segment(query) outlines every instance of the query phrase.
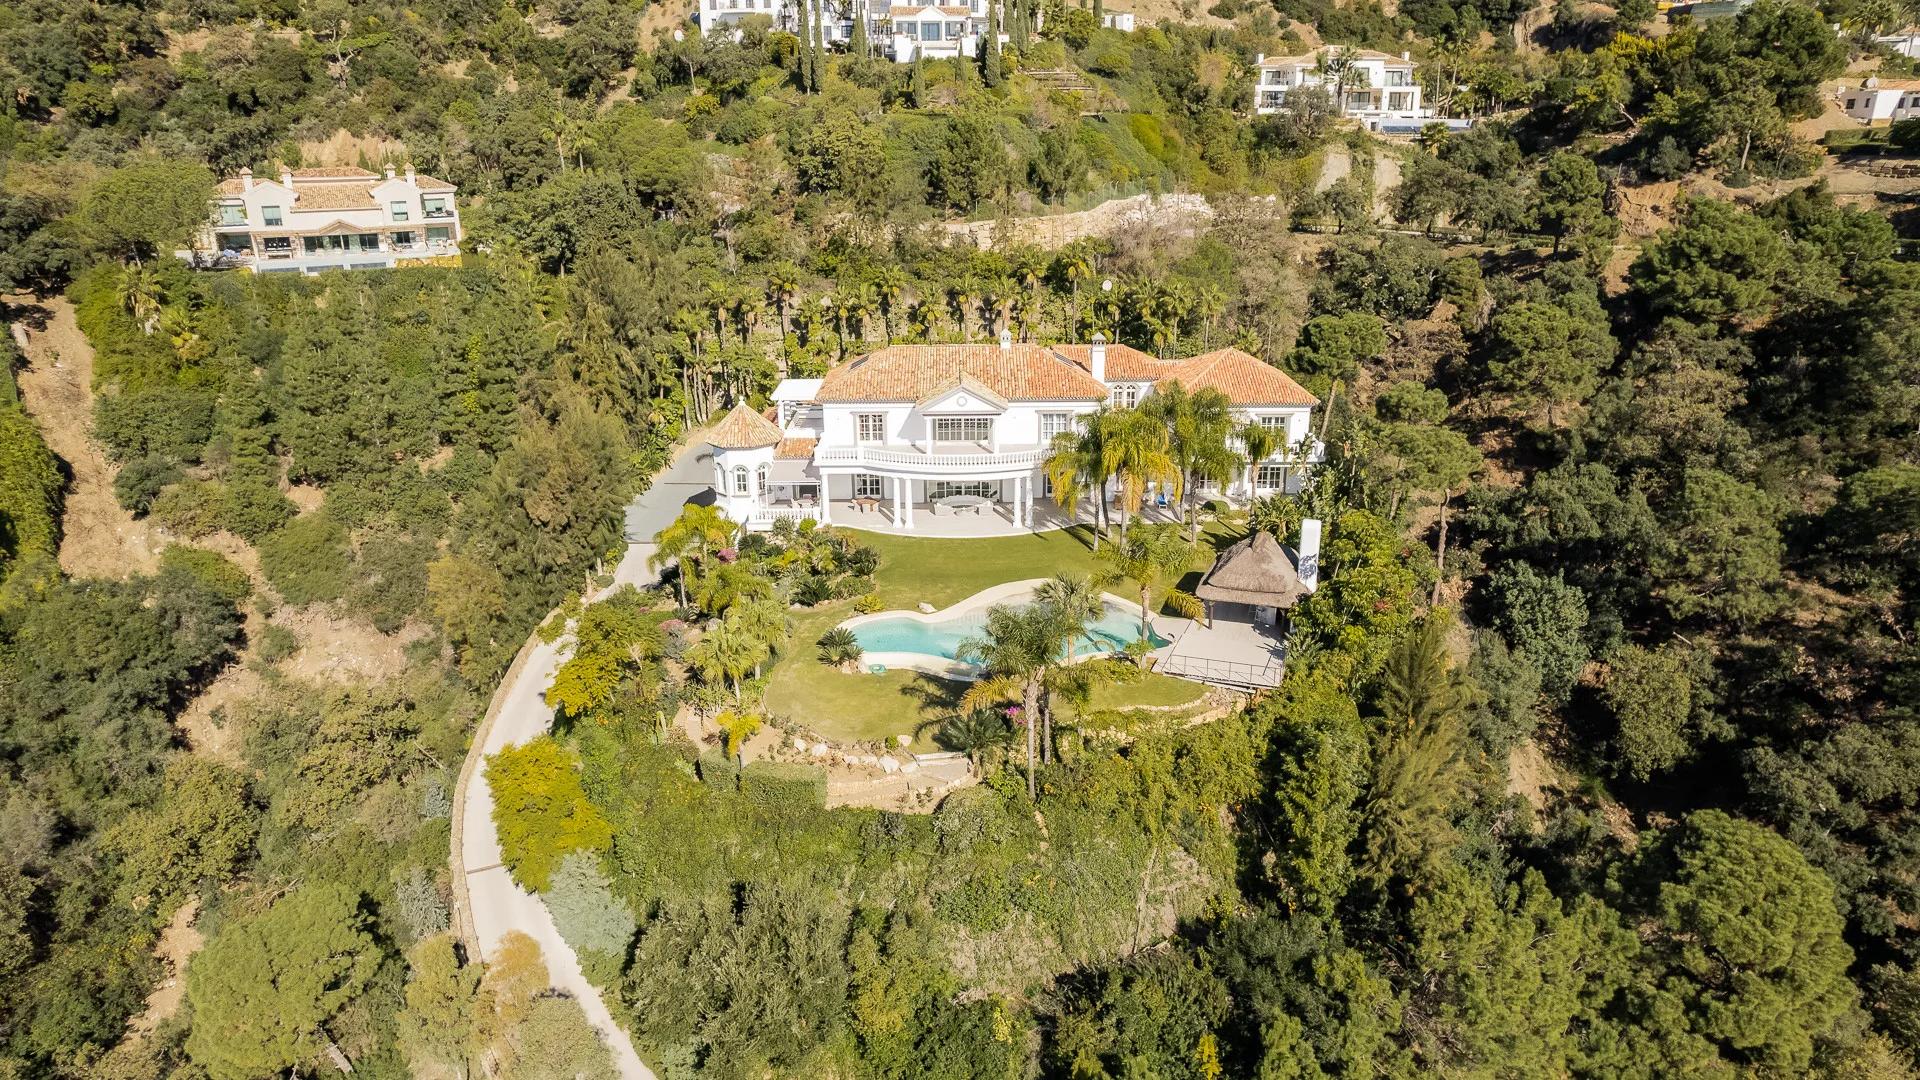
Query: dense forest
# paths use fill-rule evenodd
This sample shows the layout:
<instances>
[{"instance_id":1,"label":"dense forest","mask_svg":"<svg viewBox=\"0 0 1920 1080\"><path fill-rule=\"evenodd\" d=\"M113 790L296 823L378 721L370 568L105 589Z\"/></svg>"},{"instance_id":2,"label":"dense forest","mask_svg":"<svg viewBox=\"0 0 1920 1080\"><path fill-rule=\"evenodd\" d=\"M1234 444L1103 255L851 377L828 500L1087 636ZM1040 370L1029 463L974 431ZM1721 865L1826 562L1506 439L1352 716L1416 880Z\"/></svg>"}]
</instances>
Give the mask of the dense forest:
<instances>
[{"instance_id":1,"label":"dense forest","mask_svg":"<svg viewBox=\"0 0 1920 1080\"><path fill-rule=\"evenodd\" d=\"M1219 2L1191 19L1118 34L1077 5L1006 4L1009 44L976 60L895 64L748 21L713 36L623 0L517 5L20 0L0 8L0 305L24 327L68 304L93 353L91 438L113 465L113 502L168 543L150 563L76 572L61 555L76 475L13 380L26 358L0 338L0 1076L242 1079L329 1070L336 1051L369 1076L602 1076L606 1054L527 941L482 966L450 934L450 796L475 723L518 647L558 604L575 654L554 691L555 735L494 760L505 849L661 1076L1189 1077L1914 1075L1920 1042L1920 290L1913 219L1827 190L1824 150L1795 133L1842 71L1912 72L1870 40L1915 16L1893 4L1759 0L1734 18L1670 21L1642 0L1534 12L1505 0ZM889 341L984 341L1005 329L1029 341L1107 337L1167 356L1238 344L1315 391L1329 457L1301 497L1208 515L1206 542L1327 522L1325 585L1296 613L1285 684L1242 710L1191 728L1120 714L1052 730L1030 766L1004 713L956 704L941 737L978 755L985 779L924 814L824 808L817 771L732 757L769 703L762 662L798 650L789 619L866 596L887 562L837 531L736 539L721 522L682 519L672 584L581 606L621 553L619 513L684 436L726 408ZM168 256L204 218L214 179L239 169L408 162L458 185L471 242L464 265L298 278L195 272ZM1431 102L1476 126L1390 144L1341 127L1324 107L1251 118L1252 61L1325 40L1414 53ZM1148 191L1204 194L1212 213L1193 229L1145 227L1042 249L1012 221ZM316 619L343 622L398 659L378 677L299 663ZM1145 591L1192 551L1144 528L1101 558ZM1018 672L1048 718L1092 691L1040 662ZM205 939L182 965L183 1002L146 1024L181 924ZM1622 192L1678 181L1666 218L1628 236ZM1193 450L1174 404L1143 407L1173 455ZM696 746L662 719L685 709L719 732ZM1003 219L983 247L946 226ZM203 727L194 703L244 676ZM1063 69L1092 88L1067 91L1029 73Z\"/></svg>"}]
</instances>

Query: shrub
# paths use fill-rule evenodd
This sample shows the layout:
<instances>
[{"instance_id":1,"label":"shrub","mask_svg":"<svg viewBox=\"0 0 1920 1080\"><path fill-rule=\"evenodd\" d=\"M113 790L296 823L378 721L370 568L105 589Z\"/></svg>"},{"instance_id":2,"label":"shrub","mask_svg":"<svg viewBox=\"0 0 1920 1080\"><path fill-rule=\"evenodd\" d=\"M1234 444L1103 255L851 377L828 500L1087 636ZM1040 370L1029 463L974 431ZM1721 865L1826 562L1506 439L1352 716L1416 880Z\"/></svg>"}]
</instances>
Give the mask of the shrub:
<instances>
[{"instance_id":1,"label":"shrub","mask_svg":"<svg viewBox=\"0 0 1920 1080\"><path fill-rule=\"evenodd\" d=\"M934 911L942 918L980 932L992 931L1004 926L1012 913L1012 889L1003 874L984 873L971 876L939 892L934 899Z\"/></svg>"},{"instance_id":2,"label":"shrub","mask_svg":"<svg viewBox=\"0 0 1920 1080\"><path fill-rule=\"evenodd\" d=\"M42 439L34 422L17 408L0 409L0 559L31 553L55 555L59 547L60 516L65 482L57 460Z\"/></svg>"},{"instance_id":3,"label":"shrub","mask_svg":"<svg viewBox=\"0 0 1920 1080\"><path fill-rule=\"evenodd\" d=\"M697 776L704 785L716 791L731 792L737 788L740 774L739 768L731 758L719 753L708 753L702 755L696 763Z\"/></svg>"},{"instance_id":4,"label":"shrub","mask_svg":"<svg viewBox=\"0 0 1920 1080\"><path fill-rule=\"evenodd\" d=\"M288 603L296 605L335 600L344 595L349 583L349 569L346 529L324 515L314 515L289 522L260 545L261 566L269 581Z\"/></svg>"},{"instance_id":5,"label":"shrub","mask_svg":"<svg viewBox=\"0 0 1920 1080\"><path fill-rule=\"evenodd\" d=\"M203 536L219 530L223 524L225 495L224 485L188 478L165 488L151 504L150 515L153 520L173 531L187 537Z\"/></svg>"},{"instance_id":6,"label":"shrub","mask_svg":"<svg viewBox=\"0 0 1920 1080\"><path fill-rule=\"evenodd\" d=\"M96 434L115 459L124 461L146 456L161 455L184 461L198 460L214 429L214 402L209 392L169 386L160 386L101 398L96 407Z\"/></svg>"},{"instance_id":7,"label":"shrub","mask_svg":"<svg viewBox=\"0 0 1920 1080\"><path fill-rule=\"evenodd\" d=\"M292 655L298 650L299 642L293 631L286 627L276 624L269 624L262 632L257 651L259 658L269 664L276 663Z\"/></svg>"},{"instance_id":8,"label":"shrub","mask_svg":"<svg viewBox=\"0 0 1920 1080\"><path fill-rule=\"evenodd\" d=\"M824 808L826 796L826 775L823 770L807 765L795 763L753 762L740 773L740 792L746 803L756 811L777 818Z\"/></svg>"},{"instance_id":9,"label":"shrub","mask_svg":"<svg viewBox=\"0 0 1920 1080\"><path fill-rule=\"evenodd\" d=\"M576 851L563 857L544 896L561 937L576 950L591 981L603 985L613 981L625 959L638 926L634 913L613 891L595 856Z\"/></svg>"},{"instance_id":10,"label":"shrub","mask_svg":"<svg viewBox=\"0 0 1920 1080\"><path fill-rule=\"evenodd\" d=\"M257 543L296 515L296 508L275 483L257 478L232 479L227 485L220 515L221 523L237 535Z\"/></svg>"},{"instance_id":11,"label":"shrub","mask_svg":"<svg viewBox=\"0 0 1920 1080\"><path fill-rule=\"evenodd\" d=\"M245 570L217 552L176 544L163 549L160 560L160 572L164 575L171 573L188 575L212 592L236 607L250 596L253 590L252 581Z\"/></svg>"},{"instance_id":12,"label":"shrub","mask_svg":"<svg viewBox=\"0 0 1920 1080\"><path fill-rule=\"evenodd\" d=\"M575 755L546 735L524 745L508 748L487 759L485 778L495 798L493 815L500 839L503 858L518 883L544 892L561 858L573 851L601 852L611 845L612 827L588 800L582 786Z\"/></svg>"},{"instance_id":13,"label":"shrub","mask_svg":"<svg viewBox=\"0 0 1920 1080\"><path fill-rule=\"evenodd\" d=\"M181 479L182 473L173 462L160 455L148 455L133 460L121 468L114 481L114 491L118 504L138 517L149 513L165 486Z\"/></svg>"},{"instance_id":14,"label":"shrub","mask_svg":"<svg viewBox=\"0 0 1920 1080\"><path fill-rule=\"evenodd\" d=\"M859 597L856 601L854 606L856 611L861 614L872 614L882 609L882 602L877 594L869 592Z\"/></svg>"},{"instance_id":15,"label":"shrub","mask_svg":"<svg viewBox=\"0 0 1920 1080\"><path fill-rule=\"evenodd\" d=\"M1894 123L1889 130L1888 138L1891 146L1904 149L1920 149L1920 118L1909 118Z\"/></svg>"}]
</instances>

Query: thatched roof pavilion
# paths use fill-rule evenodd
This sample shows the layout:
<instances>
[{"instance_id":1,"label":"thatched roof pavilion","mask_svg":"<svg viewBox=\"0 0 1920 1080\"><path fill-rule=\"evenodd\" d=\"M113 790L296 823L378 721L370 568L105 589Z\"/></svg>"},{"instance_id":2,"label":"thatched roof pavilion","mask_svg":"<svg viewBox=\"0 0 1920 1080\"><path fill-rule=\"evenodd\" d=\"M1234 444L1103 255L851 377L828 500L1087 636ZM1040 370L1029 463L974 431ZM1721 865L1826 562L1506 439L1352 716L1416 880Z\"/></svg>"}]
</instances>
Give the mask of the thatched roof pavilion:
<instances>
[{"instance_id":1,"label":"thatched roof pavilion","mask_svg":"<svg viewBox=\"0 0 1920 1080\"><path fill-rule=\"evenodd\" d=\"M1199 598L1209 603L1232 603L1258 608L1289 609L1313 590L1301 577L1298 554L1278 542L1269 532L1258 531L1219 554L1196 591Z\"/></svg>"}]
</instances>

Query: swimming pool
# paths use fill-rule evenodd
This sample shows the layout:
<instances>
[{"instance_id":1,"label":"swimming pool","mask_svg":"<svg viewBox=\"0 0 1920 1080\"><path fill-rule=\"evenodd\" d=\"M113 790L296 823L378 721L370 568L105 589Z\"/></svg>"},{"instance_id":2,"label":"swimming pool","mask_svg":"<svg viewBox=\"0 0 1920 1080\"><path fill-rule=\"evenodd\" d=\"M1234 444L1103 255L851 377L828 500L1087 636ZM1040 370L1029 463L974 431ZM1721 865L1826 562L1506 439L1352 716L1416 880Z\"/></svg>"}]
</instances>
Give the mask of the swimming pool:
<instances>
[{"instance_id":1,"label":"swimming pool","mask_svg":"<svg viewBox=\"0 0 1920 1080\"><path fill-rule=\"evenodd\" d=\"M982 637L988 613L985 608L931 617L896 611L848 623L866 654L917 654L953 660L964 640ZM1106 599L1102 616L1073 644L1075 657L1120 651L1140 637L1139 608ZM1149 639L1155 647L1166 645L1169 640L1149 631Z\"/></svg>"}]
</instances>

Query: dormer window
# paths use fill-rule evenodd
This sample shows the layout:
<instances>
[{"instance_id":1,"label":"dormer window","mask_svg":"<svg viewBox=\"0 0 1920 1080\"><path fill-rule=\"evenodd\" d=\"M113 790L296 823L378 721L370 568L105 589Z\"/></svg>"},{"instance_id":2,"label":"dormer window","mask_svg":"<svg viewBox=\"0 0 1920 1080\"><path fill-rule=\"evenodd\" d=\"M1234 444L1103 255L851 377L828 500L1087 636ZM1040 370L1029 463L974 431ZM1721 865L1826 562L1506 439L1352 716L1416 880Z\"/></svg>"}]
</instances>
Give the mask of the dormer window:
<instances>
[{"instance_id":1,"label":"dormer window","mask_svg":"<svg viewBox=\"0 0 1920 1080\"><path fill-rule=\"evenodd\" d=\"M406 201L394 201L389 204L392 221L401 222L409 220L409 207Z\"/></svg>"},{"instance_id":2,"label":"dormer window","mask_svg":"<svg viewBox=\"0 0 1920 1080\"><path fill-rule=\"evenodd\" d=\"M448 201L445 197L424 197L423 202L423 214L428 219L450 217L452 213Z\"/></svg>"},{"instance_id":3,"label":"dormer window","mask_svg":"<svg viewBox=\"0 0 1920 1080\"><path fill-rule=\"evenodd\" d=\"M275 227L283 225L282 207L277 206L262 206L261 211L265 226Z\"/></svg>"}]
</instances>

